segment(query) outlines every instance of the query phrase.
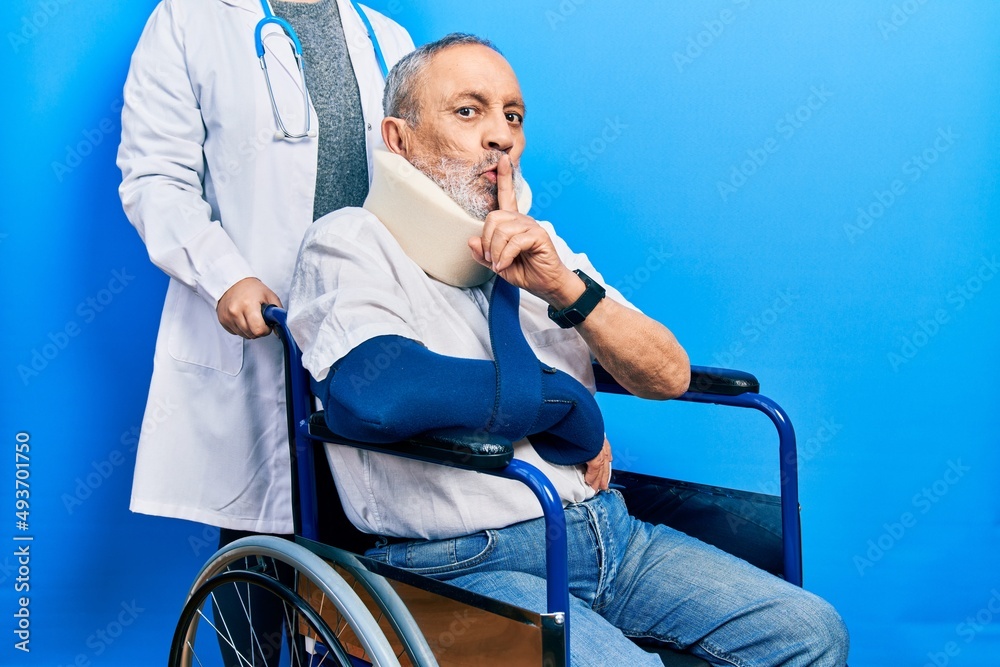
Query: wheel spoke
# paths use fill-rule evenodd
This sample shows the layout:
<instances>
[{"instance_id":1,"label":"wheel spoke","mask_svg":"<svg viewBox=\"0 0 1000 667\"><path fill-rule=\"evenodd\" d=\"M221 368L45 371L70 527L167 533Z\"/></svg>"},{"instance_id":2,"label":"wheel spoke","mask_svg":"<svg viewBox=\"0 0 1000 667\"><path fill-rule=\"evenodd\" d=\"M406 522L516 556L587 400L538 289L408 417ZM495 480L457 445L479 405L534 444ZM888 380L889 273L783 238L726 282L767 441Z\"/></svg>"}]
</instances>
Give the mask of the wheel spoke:
<instances>
[{"instance_id":1,"label":"wheel spoke","mask_svg":"<svg viewBox=\"0 0 1000 667\"><path fill-rule=\"evenodd\" d=\"M246 589L247 596L245 602L240 592L240 588L238 584L233 585L241 607L247 620L252 642L250 647L251 659L251 667L256 667L256 657L258 650L263 659L264 651L257 635L252 616L252 605L250 601L250 583L246 582Z\"/></svg>"},{"instance_id":2,"label":"wheel spoke","mask_svg":"<svg viewBox=\"0 0 1000 667\"><path fill-rule=\"evenodd\" d=\"M249 666L249 662L236 647L227 629L227 634L222 634L212 621L198 608L197 615L200 617L216 632L217 636L222 638L233 650L242 663L247 663ZM215 601L214 592L210 594L214 602ZM225 618L223 617L223 624L225 627Z\"/></svg>"},{"instance_id":3,"label":"wheel spoke","mask_svg":"<svg viewBox=\"0 0 1000 667\"><path fill-rule=\"evenodd\" d=\"M304 665L309 663L303 661L303 657L300 651L300 642L298 639L298 615L292 605L284 604L284 612L286 632L289 639L289 648L290 656L293 656L293 664ZM304 652L304 645L301 650Z\"/></svg>"},{"instance_id":4,"label":"wheel spoke","mask_svg":"<svg viewBox=\"0 0 1000 667\"><path fill-rule=\"evenodd\" d=\"M199 666L200 667L204 667L193 646L190 642L186 642L186 646L187 645L191 653L197 661Z\"/></svg>"},{"instance_id":5,"label":"wheel spoke","mask_svg":"<svg viewBox=\"0 0 1000 667\"><path fill-rule=\"evenodd\" d=\"M373 662L367 650L356 650L371 644L380 664L398 664L408 652L388 643L379 628L387 616L366 597L366 587L336 566L327 569L319 558L297 545L262 536L240 540L234 547L221 550L200 573L183 609L171 645L169 667L209 667L221 664L243 667L273 667L282 657L296 667L351 667L355 662L348 650Z\"/></svg>"}]
</instances>

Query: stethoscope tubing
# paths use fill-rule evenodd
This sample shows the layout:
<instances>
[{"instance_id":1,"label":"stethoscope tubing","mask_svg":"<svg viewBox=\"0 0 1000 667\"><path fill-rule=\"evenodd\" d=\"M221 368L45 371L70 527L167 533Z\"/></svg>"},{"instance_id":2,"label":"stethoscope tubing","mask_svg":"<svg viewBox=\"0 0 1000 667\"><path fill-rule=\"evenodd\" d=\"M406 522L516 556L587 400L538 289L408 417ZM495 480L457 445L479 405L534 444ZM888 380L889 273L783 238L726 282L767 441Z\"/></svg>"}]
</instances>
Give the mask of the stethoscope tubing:
<instances>
[{"instance_id":1,"label":"stethoscope tubing","mask_svg":"<svg viewBox=\"0 0 1000 667\"><path fill-rule=\"evenodd\" d=\"M292 27L285 19L275 16L268 0L260 0L264 13L264 17L257 25L255 29L255 49L259 59L264 58L264 49L262 31L269 24L276 24L284 30L292 41L296 56L301 60L303 56L303 52L300 40ZM352 6L364 24L369 38L372 44L376 59L384 80L388 76L388 67L382 50L374 29L368 17L357 0L350 0Z\"/></svg>"},{"instance_id":2,"label":"stethoscope tubing","mask_svg":"<svg viewBox=\"0 0 1000 667\"><path fill-rule=\"evenodd\" d=\"M288 21L280 17L275 16L268 0L260 0L265 15L256 25L254 35L256 53L263 71L277 130L275 134L275 140L312 138L318 135L311 125L310 99L305 79L303 49L296 32ZM292 42L292 47L300 77L305 113L305 127L303 133L293 134L284 126L277 104L268 71L263 40L263 29L270 24L277 25ZM371 22L356 0L350 0L352 6L364 24L373 48L384 81L388 76L388 68L380 45Z\"/></svg>"}]
</instances>

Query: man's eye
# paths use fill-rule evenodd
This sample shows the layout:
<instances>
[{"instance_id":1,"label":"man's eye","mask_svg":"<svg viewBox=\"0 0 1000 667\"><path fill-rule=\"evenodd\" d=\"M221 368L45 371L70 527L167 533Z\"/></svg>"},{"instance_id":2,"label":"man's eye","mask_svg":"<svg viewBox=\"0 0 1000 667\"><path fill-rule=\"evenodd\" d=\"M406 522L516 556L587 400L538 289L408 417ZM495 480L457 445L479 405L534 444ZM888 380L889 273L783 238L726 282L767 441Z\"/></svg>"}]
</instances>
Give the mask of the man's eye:
<instances>
[{"instance_id":1,"label":"man's eye","mask_svg":"<svg viewBox=\"0 0 1000 667\"><path fill-rule=\"evenodd\" d=\"M506 118L510 123L514 124L519 125L523 123L523 117L521 114L513 112L506 113Z\"/></svg>"},{"instance_id":2,"label":"man's eye","mask_svg":"<svg viewBox=\"0 0 1000 667\"><path fill-rule=\"evenodd\" d=\"M471 107L463 107L457 110L457 114L464 118L468 118L472 117L475 113L475 109Z\"/></svg>"}]
</instances>

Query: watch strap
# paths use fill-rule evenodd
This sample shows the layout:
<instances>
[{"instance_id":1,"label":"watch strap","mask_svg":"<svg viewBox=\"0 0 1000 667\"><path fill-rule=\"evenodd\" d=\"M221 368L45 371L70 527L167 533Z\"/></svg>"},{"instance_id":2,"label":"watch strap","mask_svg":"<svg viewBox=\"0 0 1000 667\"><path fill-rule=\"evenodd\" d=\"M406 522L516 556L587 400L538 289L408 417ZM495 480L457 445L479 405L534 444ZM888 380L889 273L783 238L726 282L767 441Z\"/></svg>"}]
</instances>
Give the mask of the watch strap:
<instances>
[{"instance_id":1,"label":"watch strap","mask_svg":"<svg viewBox=\"0 0 1000 667\"><path fill-rule=\"evenodd\" d=\"M585 291L574 303L561 310L557 310L550 305L548 309L548 317L562 328L570 328L583 322L601 300L605 297L606 291L604 287L592 279L581 270L577 269L573 271L585 284Z\"/></svg>"}]
</instances>

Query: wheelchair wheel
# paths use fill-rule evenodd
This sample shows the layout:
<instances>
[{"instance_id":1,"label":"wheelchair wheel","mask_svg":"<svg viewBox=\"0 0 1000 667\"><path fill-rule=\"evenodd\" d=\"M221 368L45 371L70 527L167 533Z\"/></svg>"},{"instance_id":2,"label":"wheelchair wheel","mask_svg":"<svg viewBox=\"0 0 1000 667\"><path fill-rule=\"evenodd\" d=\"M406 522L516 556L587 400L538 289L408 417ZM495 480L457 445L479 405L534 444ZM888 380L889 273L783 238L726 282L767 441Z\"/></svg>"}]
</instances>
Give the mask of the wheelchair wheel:
<instances>
[{"instance_id":1,"label":"wheelchair wheel","mask_svg":"<svg viewBox=\"0 0 1000 667\"><path fill-rule=\"evenodd\" d=\"M395 639L402 650L397 653L403 665L408 666L401 654L405 653L413 667L439 667L438 662L417 622L403 601L386 579L369 571L353 553L335 548L328 548L322 556L347 578L366 599L370 600L369 609L377 612L376 618L383 630L389 633L390 642Z\"/></svg>"},{"instance_id":2,"label":"wheelchair wheel","mask_svg":"<svg viewBox=\"0 0 1000 667\"><path fill-rule=\"evenodd\" d=\"M302 546L276 537L254 536L235 541L217 552L202 569L193 584L172 641L169 663L170 667L231 667L285 667L352 666L365 663L389 667L400 667L400 661L371 613L349 584L322 559ZM261 617L269 613L269 620L262 624Z\"/></svg>"}]
</instances>

